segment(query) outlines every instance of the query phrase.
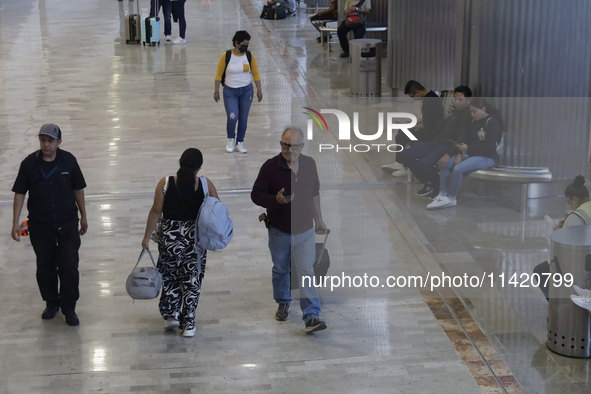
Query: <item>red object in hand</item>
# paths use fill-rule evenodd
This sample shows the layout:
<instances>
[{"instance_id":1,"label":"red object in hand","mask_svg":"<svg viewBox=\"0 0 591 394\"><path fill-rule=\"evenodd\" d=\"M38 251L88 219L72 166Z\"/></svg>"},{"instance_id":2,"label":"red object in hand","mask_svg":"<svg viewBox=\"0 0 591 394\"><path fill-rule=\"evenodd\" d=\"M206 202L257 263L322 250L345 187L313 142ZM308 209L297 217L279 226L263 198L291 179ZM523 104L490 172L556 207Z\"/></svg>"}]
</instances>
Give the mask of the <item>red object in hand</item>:
<instances>
[{"instance_id":1,"label":"red object in hand","mask_svg":"<svg viewBox=\"0 0 591 394\"><path fill-rule=\"evenodd\" d=\"M22 221L24 222L20 224L20 235L24 237L29 235L28 221Z\"/></svg>"}]
</instances>

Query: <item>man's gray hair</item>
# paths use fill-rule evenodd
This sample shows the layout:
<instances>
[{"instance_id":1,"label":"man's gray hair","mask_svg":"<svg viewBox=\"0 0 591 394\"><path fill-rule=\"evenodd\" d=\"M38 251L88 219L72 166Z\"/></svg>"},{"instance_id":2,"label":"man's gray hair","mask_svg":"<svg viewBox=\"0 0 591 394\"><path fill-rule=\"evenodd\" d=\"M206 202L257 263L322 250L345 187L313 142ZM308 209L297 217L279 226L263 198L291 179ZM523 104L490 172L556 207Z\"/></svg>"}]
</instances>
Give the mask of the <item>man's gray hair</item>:
<instances>
[{"instance_id":1,"label":"man's gray hair","mask_svg":"<svg viewBox=\"0 0 591 394\"><path fill-rule=\"evenodd\" d=\"M284 130L282 134L281 139L283 139L283 136L289 131L298 133L301 138L301 141L304 142L305 140L303 131L299 128L292 126L287 126Z\"/></svg>"}]
</instances>

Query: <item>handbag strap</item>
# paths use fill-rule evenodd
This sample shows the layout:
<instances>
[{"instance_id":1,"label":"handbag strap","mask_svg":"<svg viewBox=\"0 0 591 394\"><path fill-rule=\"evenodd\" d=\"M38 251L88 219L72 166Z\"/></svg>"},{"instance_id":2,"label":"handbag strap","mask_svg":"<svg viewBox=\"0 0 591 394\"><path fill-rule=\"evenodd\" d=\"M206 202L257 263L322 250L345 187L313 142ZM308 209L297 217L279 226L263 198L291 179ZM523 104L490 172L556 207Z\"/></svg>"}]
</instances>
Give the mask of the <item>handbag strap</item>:
<instances>
[{"instance_id":1,"label":"handbag strap","mask_svg":"<svg viewBox=\"0 0 591 394\"><path fill-rule=\"evenodd\" d=\"M136 264L133 269L135 269L138 265L147 251L148 254L155 269L156 268L157 270L157 267L149 248L144 248L146 249L143 249L140 255Z\"/></svg>"},{"instance_id":2,"label":"handbag strap","mask_svg":"<svg viewBox=\"0 0 591 394\"><path fill-rule=\"evenodd\" d=\"M365 0L361 0L356 6L358 8L362 6L365 2Z\"/></svg>"}]
</instances>

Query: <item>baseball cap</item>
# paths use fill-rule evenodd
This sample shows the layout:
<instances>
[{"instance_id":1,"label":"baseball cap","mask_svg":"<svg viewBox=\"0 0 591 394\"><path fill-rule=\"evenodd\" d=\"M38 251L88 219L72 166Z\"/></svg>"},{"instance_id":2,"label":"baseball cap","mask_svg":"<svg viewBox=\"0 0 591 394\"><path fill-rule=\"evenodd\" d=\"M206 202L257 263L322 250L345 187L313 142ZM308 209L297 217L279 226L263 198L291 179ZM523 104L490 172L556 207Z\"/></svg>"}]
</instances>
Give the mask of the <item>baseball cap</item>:
<instances>
[{"instance_id":1,"label":"baseball cap","mask_svg":"<svg viewBox=\"0 0 591 394\"><path fill-rule=\"evenodd\" d=\"M59 127L56 125L51 123L49 124L44 124L41 128L38 134L38 136L45 135L49 136L55 139L61 139L61 131Z\"/></svg>"}]
</instances>

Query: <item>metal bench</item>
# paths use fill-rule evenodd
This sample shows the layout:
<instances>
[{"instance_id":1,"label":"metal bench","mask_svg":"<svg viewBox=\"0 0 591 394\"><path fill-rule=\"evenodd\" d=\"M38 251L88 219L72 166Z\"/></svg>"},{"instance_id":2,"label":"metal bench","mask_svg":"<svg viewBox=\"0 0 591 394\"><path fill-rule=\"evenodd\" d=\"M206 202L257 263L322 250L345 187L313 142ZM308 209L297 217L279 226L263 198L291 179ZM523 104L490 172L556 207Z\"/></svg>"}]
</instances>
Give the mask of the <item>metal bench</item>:
<instances>
[{"instance_id":1,"label":"metal bench","mask_svg":"<svg viewBox=\"0 0 591 394\"><path fill-rule=\"evenodd\" d=\"M520 201L519 208L521 214L526 212L528 196L528 185L532 183L542 183L552 181L552 174L548 168L544 167L522 167L496 166L492 168L484 170L478 170L466 175L466 178L487 181L496 181L510 183L516 183L521 184L520 195Z\"/></svg>"},{"instance_id":2,"label":"metal bench","mask_svg":"<svg viewBox=\"0 0 591 394\"><path fill-rule=\"evenodd\" d=\"M333 42L330 41L330 34L337 31L338 25L334 26L327 26L328 23L338 23L333 21L329 21L323 25L325 26L320 27L321 39L321 45L324 46L325 42L328 43L328 48L330 53L332 51L331 44L335 44L339 41ZM383 32L387 31L387 27L367 27L365 32Z\"/></svg>"}]
</instances>

